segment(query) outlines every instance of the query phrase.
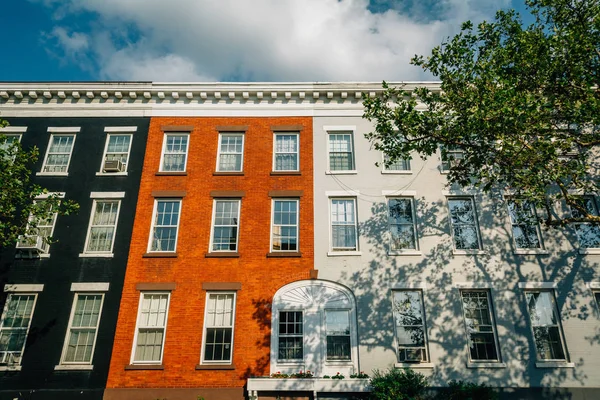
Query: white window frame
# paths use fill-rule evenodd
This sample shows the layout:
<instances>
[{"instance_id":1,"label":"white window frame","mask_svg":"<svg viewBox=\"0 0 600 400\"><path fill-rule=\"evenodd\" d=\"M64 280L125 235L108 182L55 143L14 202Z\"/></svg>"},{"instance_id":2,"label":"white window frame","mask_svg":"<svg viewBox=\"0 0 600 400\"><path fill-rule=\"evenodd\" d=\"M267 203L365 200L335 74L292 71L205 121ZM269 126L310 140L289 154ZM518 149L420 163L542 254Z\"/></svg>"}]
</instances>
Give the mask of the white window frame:
<instances>
[{"instance_id":1,"label":"white window frame","mask_svg":"<svg viewBox=\"0 0 600 400\"><path fill-rule=\"evenodd\" d=\"M600 254L600 246L596 247L584 247L581 245L581 241L579 237L579 226L586 226L598 225L593 223L583 222L575 222L571 224L573 225L579 248L579 254ZM596 216L600 215L599 212L598 202L596 196L592 195L582 195L578 197L582 200L591 199L592 203L594 207L594 213ZM573 207L570 207L570 213L573 217Z\"/></svg>"},{"instance_id":2,"label":"white window frame","mask_svg":"<svg viewBox=\"0 0 600 400\"><path fill-rule=\"evenodd\" d=\"M386 161L390 160L388 155L382 152L382 174L412 174L412 158L405 159L401 158L397 159L391 166L398 165L398 163L406 163L409 169L391 169L386 165Z\"/></svg>"},{"instance_id":3,"label":"white window frame","mask_svg":"<svg viewBox=\"0 0 600 400\"><path fill-rule=\"evenodd\" d=\"M346 127L349 129L341 129L345 127L339 127L335 129L325 129L327 133L326 137L327 141L327 165L326 174L357 174L356 159L356 152L354 140L354 135L355 127ZM350 138L350 153L351 169L331 169L331 151L330 146L331 142L330 139L332 135L348 135Z\"/></svg>"},{"instance_id":4,"label":"white window frame","mask_svg":"<svg viewBox=\"0 0 600 400\"><path fill-rule=\"evenodd\" d=\"M420 253L419 246L419 237L417 225L416 214L416 204L414 196L400 196L386 196L386 204L388 219L388 232L390 239L390 248L389 253L390 255L399 254L411 254ZM392 220L390 212L390 200L407 200L411 202L412 220L413 234L415 246L414 248L404 248L394 249L393 246L392 224ZM407 224L400 224L403 225L409 225Z\"/></svg>"},{"instance_id":5,"label":"white window frame","mask_svg":"<svg viewBox=\"0 0 600 400\"><path fill-rule=\"evenodd\" d=\"M69 321L66 332L60 361L60 365L70 366L83 365L87 365L91 366L94 357L96 344L98 336L99 327L101 319L104 302L105 294L102 292L97 291L93 292L89 291L90 292L78 292L74 293L74 296ZM78 300L79 300L80 296L100 296L100 307L98 315L98 320L95 327L95 331L94 340L92 346L91 356L89 361L77 362L79 361L67 361L65 360L68 350L71 333L73 329L73 321ZM78 327L74 330L90 330L90 327Z\"/></svg>"},{"instance_id":6,"label":"white window frame","mask_svg":"<svg viewBox=\"0 0 600 400\"><path fill-rule=\"evenodd\" d=\"M165 252L170 253L176 253L177 249L178 238L179 228L181 220L182 208L182 198L155 198L150 231L149 240L147 249L149 253L161 253ZM173 250L152 250L152 248L154 233L155 228L159 227L163 227L163 225L159 225L156 224L158 209L158 202L179 202L179 211L176 228L175 235L175 244ZM166 227L172 227L172 225L164 225Z\"/></svg>"},{"instance_id":7,"label":"white window frame","mask_svg":"<svg viewBox=\"0 0 600 400\"><path fill-rule=\"evenodd\" d=\"M11 288L6 285L4 291L8 292L0 320L0 334L2 331L4 322L6 318L10 302L13 296L33 296L33 304L31 310L31 314L29 318L29 322L26 329L25 338L20 353L21 353L19 362L14 364L2 363L0 365L0 371L13 370L20 370L29 332L34 315L38 296L38 293L32 291L35 290L40 291L43 289L43 285L38 285L41 287L25 287L25 289L31 289L31 291L20 290L19 285L15 285L15 287Z\"/></svg>"},{"instance_id":8,"label":"white window frame","mask_svg":"<svg viewBox=\"0 0 600 400\"><path fill-rule=\"evenodd\" d=\"M300 136L298 132L274 132L273 141L273 163L272 170L276 172L296 172L300 170ZM296 140L297 148L295 153L283 152L277 152L277 140L278 136L295 136ZM297 169L277 169L276 159L278 154L295 154Z\"/></svg>"},{"instance_id":9,"label":"white window frame","mask_svg":"<svg viewBox=\"0 0 600 400\"><path fill-rule=\"evenodd\" d=\"M67 133L52 133L49 140L41 170L35 175L46 175L67 176L69 172L69 168L72 157L73 150L75 145L77 135L75 131ZM45 169L47 165L48 158L50 154L50 150L54 137L61 137L72 136L73 138L72 144L68 155L68 160L65 171L57 172L46 172ZM65 153L55 153L58 154L67 154Z\"/></svg>"},{"instance_id":10,"label":"white window frame","mask_svg":"<svg viewBox=\"0 0 600 400\"><path fill-rule=\"evenodd\" d=\"M94 199L93 202L90 216L84 248L83 255L111 256L113 255L114 246L120 212L121 204L121 200L113 198L103 198L101 199ZM93 227L93 222L97 204L100 202L117 202L117 208L116 217L114 225L111 245L109 250L103 251L89 251L88 249L89 241L91 236L91 232Z\"/></svg>"},{"instance_id":11,"label":"white window frame","mask_svg":"<svg viewBox=\"0 0 600 400\"><path fill-rule=\"evenodd\" d=\"M245 138L245 132L220 132L218 139L218 149L216 169L217 172L222 172L229 173L227 172L236 173L240 173L244 171L244 160ZM241 137L242 143L242 148L241 152L234 152L222 153L222 137ZM222 170L220 166L221 162L221 156L225 154L239 155L241 160L240 163L240 170Z\"/></svg>"},{"instance_id":12,"label":"white window frame","mask_svg":"<svg viewBox=\"0 0 600 400\"><path fill-rule=\"evenodd\" d=\"M356 197L337 197L329 197L329 231L330 250L329 255L345 254L346 255L360 254L359 245L358 220L357 199ZM333 201L337 201L335 200L350 201L353 203L354 211L354 220L355 244L354 248L347 248L347 250L333 246L333 228L334 224L333 217Z\"/></svg>"},{"instance_id":13,"label":"white window frame","mask_svg":"<svg viewBox=\"0 0 600 400\"><path fill-rule=\"evenodd\" d=\"M58 215L58 212L54 212L52 215L52 223L47 225L42 225L42 227L47 227L51 226L50 233L49 237L53 237ZM41 250L40 257L45 258L49 257L51 243L44 242ZM48 197L49 195L56 194L61 198L64 198L65 193L50 193L37 197L34 203L38 200L41 200ZM28 218L28 223L26 229L29 229L29 225L30 221L32 221L34 217L30 214ZM23 240L23 236L19 236L19 242ZM38 234L36 235L28 235L31 236L41 236ZM38 224L37 229L41 226ZM40 240L44 240L43 238Z\"/></svg>"},{"instance_id":14,"label":"white window frame","mask_svg":"<svg viewBox=\"0 0 600 400\"><path fill-rule=\"evenodd\" d=\"M300 246L299 228L300 218L300 212L299 207L300 203L298 199L290 198L273 198L271 206L271 218L270 251L273 252L299 252ZM274 249L274 230L276 226L281 227L286 227L295 226L296 230L296 249L292 250ZM275 225L275 202L296 202L296 224L286 224Z\"/></svg>"},{"instance_id":15,"label":"white window frame","mask_svg":"<svg viewBox=\"0 0 600 400\"><path fill-rule=\"evenodd\" d=\"M502 363L502 359L500 350L499 339L497 330L496 321L492 299L491 289L487 288L477 288L463 287L459 289L461 301L461 307L467 343L467 354L470 363L477 364L491 363L500 364ZM491 332L493 336L497 359L473 359L471 353L471 348L468 343L471 343L471 333L468 326L464 303L464 293L485 293L486 297L488 315L490 320ZM490 333L488 332L472 332L475 333Z\"/></svg>"},{"instance_id":16,"label":"white window frame","mask_svg":"<svg viewBox=\"0 0 600 400\"><path fill-rule=\"evenodd\" d=\"M440 172L443 174L447 174L451 169L449 164L452 160L447 159L447 155L457 154L461 154L463 157L453 157L453 161L460 160L464 159L464 150L456 148L455 149L445 150L446 156L444 156L444 146L439 146L440 158Z\"/></svg>"},{"instance_id":17,"label":"white window frame","mask_svg":"<svg viewBox=\"0 0 600 400\"><path fill-rule=\"evenodd\" d=\"M209 249L209 253L230 252L239 252L240 236L240 227L241 223L240 219L241 213L241 199L237 198L214 198L213 201L213 205L210 236ZM214 235L216 226L215 224L217 205L218 202L237 202L238 204L237 224L236 235L235 250L214 250L213 246L214 244ZM219 227L223 226L227 226L231 227L235 225L219 225Z\"/></svg>"},{"instance_id":18,"label":"white window frame","mask_svg":"<svg viewBox=\"0 0 600 400\"><path fill-rule=\"evenodd\" d=\"M510 210L510 203L517 203L516 199L512 198L506 198L507 209L508 215L511 226L511 236L514 248L516 254L545 253L544 243L540 226L537 215L537 211L535 205L525 200L522 200L521 206L528 206L531 216L535 221L535 227L539 243L539 247L535 248L531 247L519 247L515 239L514 230L515 226L524 225L533 226L530 224L526 224L519 221L513 221Z\"/></svg>"},{"instance_id":19,"label":"white window frame","mask_svg":"<svg viewBox=\"0 0 600 400\"><path fill-rule=\"evenodd\" d=\"M325 342L324 349L325 353L324 362L329 364L338 363L347 363L352 362L352 353L353 348L352 343L352 331L351 310L344 308L338 308L324 307L323 312L323 329ZM345 312L348 318L349 333L342 336L348 337L348 343L349 349L347 358L329 358L327 354L328 335L327 320L327 316L328 312Z\"/></svg>"},{"instance_id":20,"label":"white window frame","mask_svg":"<svg viewBox=\"0 0 600 400\"><path fill-rule=\"evenodd\" d=\"M430 359L429 342L427 328L427 319L425 311L424 296L424 286L417 284L409 285L399 285L399 287L394 287L391 292L392 298L392 316L394 327L394 343L396 358L396 366L416 366L421 365L430 366ZM400 360L400 355L401 345L398 339L398 322L397 322L394 308L395 300L395 293L410 292L417 293L420 300L422 324L424 344L421 349L424 353L420 361ZM417 325L401 325L404 326L419 326Z\"/></svg>"},{"instance_id":21,"label":"white window frame","mask_svg":"<svg viewBox=\"0 0 600 400\"><path fill-rule=\"evenodd\" d=\"M171 293L170 291L141 291L140 293L137 317L130 362L132 364L150 365L157 364L162 364L168 323ZM140 322L142 314L142 308L143 300L145 295L166 295L167 297L164 326L162 327L163 333L161 348L161 352L159 360L143 361L139 361L135 360L136 351L139 331L142 329L157 329L157 327L145 326L140 326Z\"/></svg>"},{"instance_id":22,"label":"white window frame","mask_svg":"<svg viewBox=\"0 0 600 400\"><path fill-rule=\"evenodd\" d=\"M453 245L453 249L454 254L479 254L483 252L483 248L479 222L478 214L475 201L473 195L448 195L446 197L448 209L448 220L450 228L450 232L452 239ZM451 200L468 200L471 202L473 213L475 231L476 231L478 247L473 249L460 249L456 247L456 241L454 231L454 224L452 218L450 204Z\"/></svg>"},{"instance_id":23,"label":"white window frame","mask_svg":"<svg viewBox=\"0 0 600 400\"><path fill-rule=\"evenodd\" d=\"M228 365L233 363L235 336L235 326L237 302L237 291L207 291L206 294L204 315L203 324L202 346L201 351L201 364L207 365L222 364ZM230 360L205 360L205 356L207 335L207 329L214 328L229 328L225 326L207 326L209 308L210 295L233 295L232 318L231 327Z\"/></svg>"},{"instance_id":24,"label":"white window frame","mask_svg":"<svg viewBox=\"0 0 600 400\"><path fill-rule=\"evenodd\" d=\"M96 173L96 175L109 175L113 176L118 175L127 175L127 171L130 163L130 158L133 139L133 134L127 132L131 131L124 129L120 131L114 130L106 130L109 128L105 128L105 132L107 132L105 144L100 166L99 172ZM125 164L125 170L120 172L104 172L104 164L108 155L108 148L111 136L130 136L129 143L127 154L127 161Z\"/></svg>"},{"instance_id":25,"label":"white window frame","mask_svg":"<svg viewBox=\"0 0 600 400\"><path fill-rule=\"evenodd\" d=\"M187 171L187 164L189 152L190 142L190 132L165 132L163 138L163 142L162 146L160 162L159 167L159 172L174 173L179 173ZM184 161L183 170L176 170L165 171L164 166L164 160L166 153L167 139L171 136L183 136L187 137L186 152L184 153L168 153L178 155L185 154Z\"/></svg>"},{"instance_id":26,"label":"white window frame","mask_svg":"<svg viewBox=\"0 0 600 400\"><path fill-rule=\"evenodd\" d=\"M305 321L303 309L281 309L283 310L278 310L278 314L276 319L277 323L277 362L282 363L300 363L300 364L304 362L305 350L304 342L305 340L305 329L304 325ZM301 356L298 358L280 358L279 347L280 342L282 337L287 338L287 337L298 338L298 336L301 340ZM280 330L282 322L281 321L281 313L300 313L302 316L302 320L301 327L302 331L299 335L298 333L292 334L287 333L283 335Z\"/></svg>"}]
</instances>

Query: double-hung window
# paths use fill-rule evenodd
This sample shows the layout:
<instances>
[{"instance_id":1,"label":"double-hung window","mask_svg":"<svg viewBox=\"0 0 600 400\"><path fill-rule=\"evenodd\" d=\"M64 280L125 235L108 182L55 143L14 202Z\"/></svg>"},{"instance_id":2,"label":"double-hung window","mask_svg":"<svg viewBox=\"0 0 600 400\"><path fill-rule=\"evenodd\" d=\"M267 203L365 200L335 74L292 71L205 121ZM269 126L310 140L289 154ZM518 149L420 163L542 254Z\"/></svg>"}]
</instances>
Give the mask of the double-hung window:
<instances>
[{"instance_id":1,"label":"double-hung window","mask_svg":"<svg viewBox=\"0 0 600 400\"><path fill-rule=\"evenodd\" d=\"M0 366L19 366L21 362L23 353L35 306L37 294L15 293L10 293L7 297L0 324Z\"/></svg>"},{"instance_id":2,"label":"double-hung window","mask_svg":"<svg viewBox=\"0 0 600 400\"><path fill-rule=\"evenodd\" d=\"M598 314L600 317L600 291L594 291L593 294L595 302L596 307L597 307Z\"/></svg>"},{"instance_id":3,"label":"double-hung window","mask_svg":"<svg viewBox=\"0 0 600 400\"><path fill-rule=\"evenodd\" d=\"M415 220L414 199L406 196L401 198L388 198L389 225L391 238L390 251L414 250L418 250L416 224Z\"/></svg>"},{"instance_id":4,"label":"double-hung window","mask_svg":"<svg viewBox=\"0 0 600 400\"><path fill-rule=\"evenodd\" d=\"M2 131L3 128L0 128L0 152L5 160L10 160L14 161L16 154L12 148L13 144L20 142L21 138L21 134L4 134Z\"/></svg>"},{"instance_id":5,"label":"double-hung window","mask_svg":"<svg viewBox=\"0 0 600 400\"><path fill-rule=\"evenodd\" d=\"M133 348L132 363L161 363L162 359L166 330L170 296L170 292L142 292L140 299L139 310Z\"/></svg>"},{"instance_id":6,"label":"double-hung window","mask_svg":"<svg viewBox=\"0 0 600 400\"><path fill-rule=\"evenodd\" d=\"M126 172L128 163L132 140L132 134L116 133L109 133L107 137L104 154L102 163L101 172L105 173L112 172Z\"/></svg>"},{"instance_id":7,"label":"double-hung window","mask_svg":"<svg viewBox=\"0 0 600 400\"><path fill-rule=\"evenodd\" d=\"M295 133L276 133L274 136L274 162L273 171L299 171L299 134Z\"/></svg>"},{"instance_id":8,"label":"double-hung window","mask_svg":"<svg viewBox=\"0 0 600 400\"><path fill-rule=\"evenodd\" d=\"M117 223L120 207L120 200L94 200L92 210L85 248L85 253L102 253L111 254L113 250Z\"/></svg>"},{"instance_id":9,"label":"double-hung window","mask_svg":"<svg viewBox=\"0 0 600 400\"><path fill-rule=\"evenodd\" d=\"M168 133L164 135L162 159L159 171L164 172L184 172L186 169L189 139L189 134L185 133Z\"/></svg>"},{"instance_id":10,"label":"double-hung window","mask_svg":"<svg viewBox=\"0 0 600 400\"><path fill-rule=\"evenodd\" d=\"M207 295L205 316L204 333L203 362L208 363L231 363L232 359L233 338L235 315L235 293L217 292L212 293L208 292Z\"/></svg>"},{"instance_id":11,"label":"double-hung window","mask_svg":"<svg viewBox=\"0 0 600 400\"><path fill-rule=\"evenodd\" d=\"M353 144L353 136L352 132L329 132L328 137L329 171L352 171L356 169L355 166Z\"/></svg>"},{"instance_id":12,"label":"double-hung window","mask_svg":"<svg viewBox=\"0 0 600 400\"><path fill-rule=\"evenodd\" d=\"M481 250L480 236L474 202L472 197L450 197L448 200L450 215L450 221L455 250Z\"/></svg>"},{"instance_id":13,"label":"double-hung window","mask_svg":"<svg viewBox=\"0 0 600 400\"><path fill-rule=\"evenodd\" d=\"M411 168L410 158L398 158L394 160L395 161L390 163L390 157L386 154L384 154L383 171L392 173L397 172L395 173L406 172L410 172Z\"/></svg>"},{"instance_id":14,"label":"double-hung window","mask_svg":"<svg viewBox=\"0 0 600 400\"><path fill-rule=\"evenodd\" d=\"M32 229L29 234L20 237L16 248L27 249L32 249L42 254L48 254L50 249L50 238L52 237L57 217L57 213L53 211L51 207L47 208L45 215L36 217L30 215L27 229L33 228Z\"/></svg>"},{"instance_id":15,"label":"double-hung window","mask_svg":"<svg viewBox=\"0 0 600 400\"><path fill-rule=\"evenodd\" d=\"M331 247L332 251L354 251L358 250L357 220L356 215L356 204L354 198L347 199L345 198L330 198L331 216Z\"/></svg>"},{"instance_id":16,"label":"double-hung window","mask_svg":"<svg viewBox=\"0 0 600 400\"><path fill-rule=\"evenodd\" d=\"M75 134L53 134L51 137L42 168L42 173L51 174L67 174L75 139Z\"/></svg>"},{"instance_id":17,"label":"double-hung window","mask_svg":"<svg viewBox=\"0 0 600 400\"><path fill-rule=\"evenodd\" d=\"M496 328L492 315L491 300L490 292L486 290L461 290L462 305L463 313L467 334L470 360L475 362L479 361L494 362L500 361Z\"/></svg>"},{"instance_id":18,"label":"double-hung window","mask_svg":"<svg viewBox=\"0 0 600 400\"><path fill-rule=\"evenodd\" d=\"M237 199L232 200L228 199L215 199L213 210L213 225L211 241L211 252L217 252L221 251L236 252L238 249L239 225L240 210L241 200Z\"/></svg>"},{"instance_id":19,"label":"double-hung window","mask_svg":"<svg viewBox=\"0 0 600 400\"><path fill-rule=\"evenodd\" d=\"M426 326L423 306L422 293L420 290L404 290L393 292L393 314L395 325L398 362L428 362L428 356Z\"/></svg>"},{"instance_id":20,"label":"double-hung window","mask_svg":"<svg viewBox=\"0 0 600 400\"><path fill-rule=\"evenodd\" d=\"M548 290L528 291L525 293L537 356L539 361L566 361L567 359L562 330L555 299L553 291Z\"/></svg>"},{"instance_id":21,"label":"double-hung window","mask_svg":"<svg viewBox=\"0 0 600 400\"><path fill-rule=\"evenodd\" d=\"M288 200L278 199L273 201L273 206L272 245L271 247L272 251L298 251L298 200Z\"/></svg>"},{"instance_id":22,"label":"double-hung window","mask_svg":"<svg viewBox=\"0 0 600 400\"><path fill-rule=\"evenodd\" d=\"M543 249L539 224L534 205L528 201L508 200L507 202L511 223L514 243L517 250L526 249Z\"/></svg>"},{"instance_id":23,"label":"double-hung window","mask_svg":"<svg viewBox=\"0 0 600 400\"><path fill-rule=\"evenodd\" d=\"M278 334L278 360L282 361L289 360L302 360L304 355L303 348L303 311L279 311Z\"/></svg>"},{"instance_id":24,"label":"double-hung window","mask_svg":"<svg viewBox=\"0 0 600 400\"><path fill-rule=\"evenodd\" d=\"M351 360L351 346L350 323L349 310L325 310L326 340L326 356L327 360Z\"/></svg>"},{"instance_id":25,"label":"double-hung window","mask_svg":"<svg viewBox=\"0 0 600 400\"><path fill-rule=\"evenodd\" d=\"M241 172L243 167L243 159L244 137L244 133L220 133L217 166L217 172Z\"/></svg>"},{"instance_id":26,"label":"double-hung window","mask_svg":"<svg viewBox=\"0 0 600 400\"><path fill-rule=\"evenodd\" d=\"M76 293L71 314L61 360L61 364L91 364L95 346L102 308L104 294L100 293Z\"/></svg>"},{"instance_id":27,"label":"double-hung window","mask_svg":"<svg viewBox=\"0 0 600 400\"><path fill-rule=\"evenodd\" d=\"M574 225L580 247L584 249L587 248L600 248L600 224L584 222L576 222ZM593 196L583 196L576 199L577 204L591 216L599 216L596 200ZM571 214L573 218L584 218L585 214L577 208L572 206L571 209Z\"/></svg>"},{"instance_id":28,"label":"double-hung window","mask_svg":"<svg viewBox=\"0 0 600 400\"><path fill-rule=\"evenodd\" d=\"M150 240L149 251L154 252L175 252L177 240L180 215L181 211L181 199L155 199L154 214L152 223Z\"/></svg>"},{"instance_id":29,"label":"double-hung window","mask_svg":"<svg viewBox=\"0 0 600 400\"><path fill-rule=\"evenodd\" d=\"M456 146L440 146L441 158L441 164L440 168L441 172L445 173L449 172L451 168L458 165L464 158L464 151Z\"/></svg>"}]
</instances>

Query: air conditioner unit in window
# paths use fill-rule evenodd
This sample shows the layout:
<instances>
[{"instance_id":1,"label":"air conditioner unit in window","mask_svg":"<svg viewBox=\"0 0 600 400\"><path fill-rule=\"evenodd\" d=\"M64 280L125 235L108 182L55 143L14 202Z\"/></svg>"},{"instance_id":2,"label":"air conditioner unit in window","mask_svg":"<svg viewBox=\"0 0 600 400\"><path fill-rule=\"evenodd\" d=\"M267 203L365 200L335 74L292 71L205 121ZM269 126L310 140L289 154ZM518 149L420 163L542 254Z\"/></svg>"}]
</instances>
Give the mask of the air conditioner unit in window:
<instances>
[{"instance_id":1,"label":"air conditioner unit in window","mask_svg":"<svg viewBox=\"0 0 600 400\"><path fill-rule=\"evenodd\" d=\"M44 245L43 238L38 235L30 235L21 237L17 243L16 248L19 249L23 249L38 252L43 252Z\"/></svg>"},{"instance_id":2,"label":"air conditioner unit in window","mask_svg":"<svg viewBox=\"0 0 600 400\"><path fill-rule=\"evenodd\" d=\"M423 361L423 353L424 349L420 348L400 348L401 351L404 350L405 357L404 362L419 362Z\"/></svg>"},{"instance_id":3,"label":"air conditioner unit in window","mask_svg":"<svg viewBox=\"0 0 600 400\"><path fill-rule=\"evenodd\" d=\"M105 172L120 172L124 171L124 164L119 160L105 160L103 168L104 173Z\"/></svg>"}]
</instances>

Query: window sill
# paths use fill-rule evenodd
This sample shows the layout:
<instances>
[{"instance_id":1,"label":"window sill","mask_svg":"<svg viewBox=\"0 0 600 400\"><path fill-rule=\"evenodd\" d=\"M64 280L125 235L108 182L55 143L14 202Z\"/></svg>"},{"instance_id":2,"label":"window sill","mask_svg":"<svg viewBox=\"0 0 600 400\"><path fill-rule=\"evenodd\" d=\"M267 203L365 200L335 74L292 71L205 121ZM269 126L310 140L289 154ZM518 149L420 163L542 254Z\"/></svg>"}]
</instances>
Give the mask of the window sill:
<instances>
[{"instance_id":1,"label":"window sill","mask_svg":"<svg viewBox=\"0 0 600 400\"><path fill-rule=\"evenodd\" d=\"M125 370L164 370L164 365L162 364L130 364L125 366Z\"/></svg>"},{"instance_id":2,"label":"window sill","mask_svg":"<svg viewBox=\"0 0 600 400\"><path fill-rule=\"evenodd\" d=\"M155 176L187 176L187 171L160 171L155 173Z\"/></svg>"},{"instance_id":3,"label":"window sill","mask_svg":"<svg viewBox=\"0 0 600 400\"><path fill-rule=\"evenodd\" d=\"M586 255L599 255L600 253L600 248L580 248L579 250L579 254Z\"/></svg>"},{"instance_id":4,"label":"window sill","mask_svg":"<svg viewBox=\"0 0 600 400\"><path fill-rule=\"evenodd\" d=\"M36 176L68 176L68 172L36 172Z\"/></svg>"},{"instance_id":5,"label":"window sill","mask_svg":"<svg viewBox=\"0 0 600 400\"><path fill-rule=\"evenodd\" d=\"M406 368L425 369L431 369L435 368L433 363L409 363L403 362L401 363L395 363L394 366L396 368Z\"/></svg>"},{"instance_id":6,"label":"window sill","mask_svg":"<svg viewBox=\"0 0 600 400\"><path fill-rule=\"evenodd\" d=\"M142 258L177 258L178 254L175 252L150 252L142 254Z\"/></svg>"},{"instance_id":7,"label":"window sill","mask_svg":"<svg viewBox=\"0 0 600 400\"><path fill-rule=\"evenodd\" d=\"M213 176L244 176L244 172L240 171L225 172L215 171L217 172L213 172Z\"/></svg>"},{"instance_id":8,"label":"window sill","mask_svg":"<svg viewBox=\"0 0 600 400\"><path fill-rule=\"evenodd\" d=\"M205 258L239 258L240 256L241 255L237 252L208 252L210 253L205 253Z\"/></svg>"},{"instance_id":9,"label":"window sill","mask_svg":"<svg viewBox=\"0 0 600 400\"><path fill-rule=\"evenodd\" d=\"M0 371L21 371L21 368L23 368L19 365L15 365L17 366L0 366Z\"/></svg>"},{"instance_id":10,"label":"window sill","mask_svg":"<svg viewBox=\"0 0 600 400\"><path fill-rule=\"evenodd\" d=\"M568 362L564 361L545 361L541 362L536 362L535 366L537 367L535 368L573 368L575 367L575 363Z\"/></svg>"},{"instance_id":11,"label":"window sill","mask_svg":"<svg viewBox=\"0 0 600 400\"><path fill-rule=\"evenodd\" d=\"M331 257L346 256L362 256L362 252L360 251L329 251L327 254L327 256Z\"/></svg>"},{"instance_id":12,"label":"window sill","mask_svg":"<svg viewBox=\"0 0 600 400\"><path fill-rule=\"evenodd\" d=\"M346 359L344 360L325 360L325 365L328 366L341 366L352 365L353 363L354 362L350 359Z\"/></svg>"},{"instance_id":13,"label":"window sill","mask_svg":"<svg viewBox=\"0 0 600 400\"><path fill-rule=\"evenodd\" d=\"M196 371L197 370L233 370L235 369L235 365L231 364L199 364L195 366Z\"/></svg>"},{"instance_id":14,"label":"window sill","mask_svg":"<svg viewBox=\"0 0 600 400\"><path fill-rule=\"evenodd\" d=\"M468 362L467 364L467 368L505 368L507 367L506 363L500 362Z\"/></svg>"},{"instance_id":15,"label":"window sill","mask_svg":"<svg viewBox=\"0 0 600 400\"><path fill-rule=\"evenodd\" d=\"M412 170L383 170L382 169L381 174L402 175L409 175L413 174Z\"/></svg>"},{"instance_id":16,"label":"window sill","mask_svg":"<svg viewBox=\"0 0 600 400\"><path fill-rule=\"evenodd\" d=\"M486 251L482 250L458 250L456 249L452 251L454 255L483 255L487 254Z\"/></svg>"},{"instance_id":17,"label":"window sill","mask_svg":"<svg viewBox=\"0 0 600 400\"><path fill-rule=\"evenodd\" d=\"M15 259L24 260L31 260L44 259L48 259L50 258L50 254L48 253L38 253L32 257L27 256L25 257L21 256L18 250L15 256Z\"/></svg>"},{"instance_id":18,"label":"window sill","mask_svg":"<svg viewBox=\"0 0 600 400\"><path fill-rule=\"evenodd\" d=\"M516 255L548 255L551 253L547 250L539 249L519 249L512 252Z\"/></svg>"},{"instance_id":19,"label":"window sill","mask_svg":"<svg viewBox=\"0 0 600 400\"><path fill-rule=\"evenodd\" d=\"M75 364L63 364L59 365L55 365L54 370L71 370L78 371L76 370L83 371L89 371L93 370L93 365L89 364L81 365L80 363L79 365Z\"/></svg>"},{"instance_id":20,"label":"window sill","mask_svg":"<svg viewBox=\"0 0 600 400\"><path fill-rule=\"evenodd\" d=\"M299 176L303 174L299 171L271 171L270 175L273 176L283 176L288 175Z\"/></svg>"},{"instance_id":21,"label":"window sill","mask_svg":"<svg viewBox=\"0 0 600 400\"><path fill-rule=\"evenodd\" d=\"M268 258L287 258L285 257L292 258L297 258L302 257L302 253L300 252L292 252L280 251L278 252L270 252L266 254L267 259Z\"/></svg>"},{"instance_id":22,"label":"window sill","mask_svg":"<svg viewBox=\"0 0 600 400\"><path fill-rule=\"evenodd\" d=\"M386 254L389 256L422 256L422 252L418 250L400 250L398 251L390 251Z\"/></svg>"},{"instance_id":23,"label":"window sill","mask_svg":"<svg viewBox=\"0 0 600 400\"><path fill-rule=\"evenodd\" d=\"M357 174L357 170L338 170L332 171L328 170L324 173L327 175L355 175Z\"/></svg>"},{"instance_id":24,"label":"window sill","mask_svg":"<svg viewBox=\"0 0 600 400\"><path fill-rule=\"evenodd\" d=\"M80 253L79 256L81 258L113 258L115 254L111 253Z\"/></svg>"},{"instance_id":25,"label":"window sill","mask_svg":"<svg viewBox=\"0 0 600 400\"><path fill-rule=\"evenodd\" d=\"M96 172L95 176L127 176L129 172L125 171L123 172Z\"/></svg>"}]
</instances>

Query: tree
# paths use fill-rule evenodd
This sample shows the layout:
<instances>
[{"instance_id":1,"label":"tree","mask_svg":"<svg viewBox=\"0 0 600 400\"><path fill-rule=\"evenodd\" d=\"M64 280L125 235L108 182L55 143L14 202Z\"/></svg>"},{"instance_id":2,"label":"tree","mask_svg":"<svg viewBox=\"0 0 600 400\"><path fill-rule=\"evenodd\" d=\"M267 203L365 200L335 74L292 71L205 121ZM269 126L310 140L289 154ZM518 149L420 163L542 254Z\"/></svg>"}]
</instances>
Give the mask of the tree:
<instances>
[{"instance_id":1,"label":"tree","mask_svg":"<svg viewBox=\"0 0 600 400\"><path fill-rule=\"evenodd\" d=\"M51 193L46 189L32 182L31 177L32 167L38 159L39 151L35 146L29 150L24 150L18 141L12 137L0 133L0 249L12 246L22 237L33 237L40 235L45 243L50 243L52 238L44 232L38 229L38 225L53 219L55 213L59 215L67 215L78 210L78 204L70 200L61 199L59 195ZM0 120L0 127L6 126L8 122Z\"/></svg>"},{"instance_id":2,"label":"tree","mask_svg":"<svg viewBox=\"0 0 600 400\"><path fill-rule=\"evenodd\" d=\"M519 201L545 208L547 214L543 221L548 225L563 225L570 222L600 222L595 205L579 195L583 194L598 195L598 146L600 138L600 0L525 0L536 21L525 28L515 10L497 12L493 22L482 22L475 29L471 22L464 23L460 33L434 48L429 57L415 56L410 62L441 79L440 91L421 86L410 93L402 86L392 88L385 83L383 96L364 100L364 117L374 122L374 131L366 135L376 149L384 152L391 163L416 151L424 158L436 153L439 145L442 149L442 157L449 165L448 184L477 187L486 192L499 189L509 191ZM564 201L573 212L569 215L558 212L554 204Z\"/></svg>"}]
</instances>

